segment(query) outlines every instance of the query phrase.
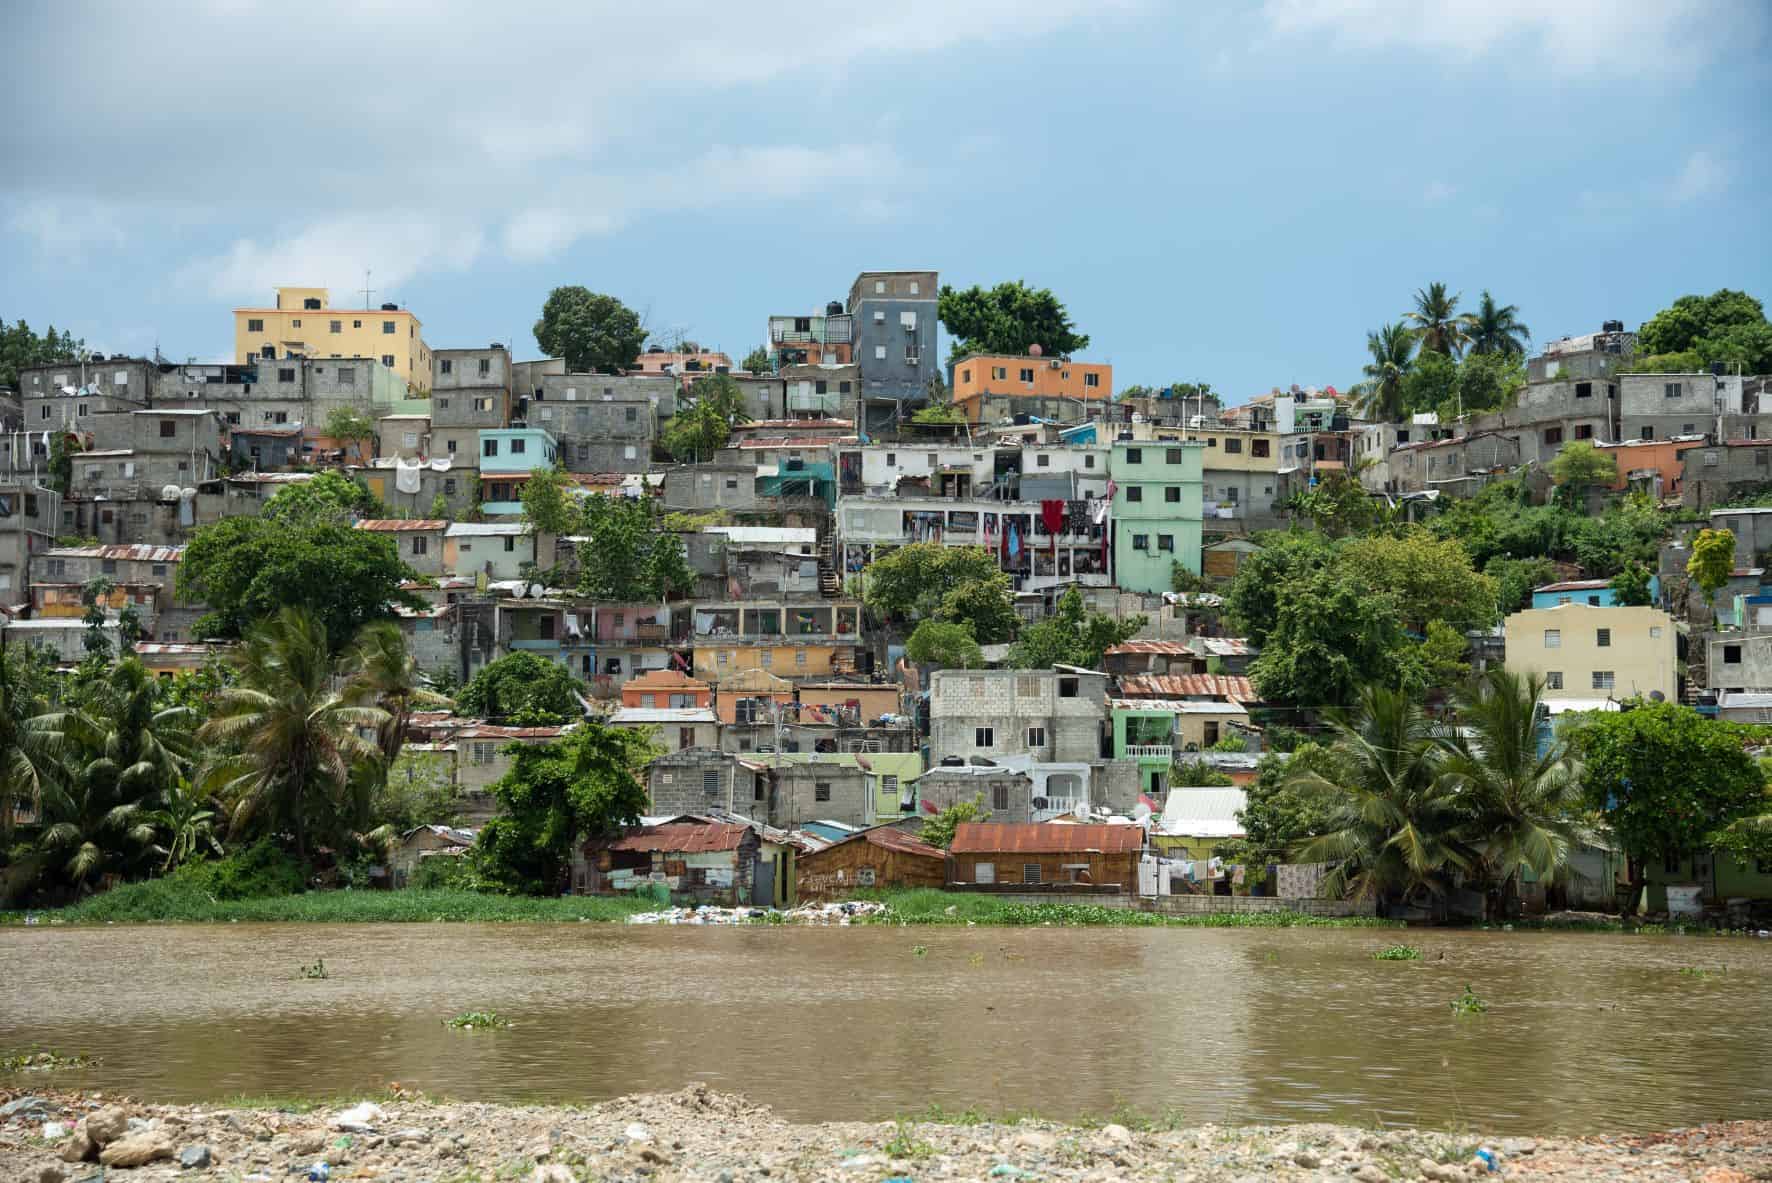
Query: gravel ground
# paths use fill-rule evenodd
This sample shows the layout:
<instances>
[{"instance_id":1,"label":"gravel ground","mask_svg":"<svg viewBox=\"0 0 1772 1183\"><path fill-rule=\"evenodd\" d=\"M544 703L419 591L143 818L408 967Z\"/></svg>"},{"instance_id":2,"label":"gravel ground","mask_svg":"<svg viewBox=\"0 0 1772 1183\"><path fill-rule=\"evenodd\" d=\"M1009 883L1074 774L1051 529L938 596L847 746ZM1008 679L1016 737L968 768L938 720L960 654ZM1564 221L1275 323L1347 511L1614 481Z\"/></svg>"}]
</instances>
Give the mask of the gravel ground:
<instances>
[{"instance_id":1,"label":"gravel ground","mask_svg":"<svg viewBox=\"0 0 1772 1183\"><path fill-rule=\"evenodd\" d=\"M311 1179L470 1183L578 1183L582 1180L676 1181L836 1180L851 1183L940 1180L1338 1180L1591 1179L1737 1183L1772 1179L1772 1122L1737 1122L1638 1137L1501 1138L1319 1125L1134 1130L1116 1124L1087 1129L1044 1122L956 1125L921 1122L792 1124L743 1099L693 1085L677 1093L628 1097L584 1108L444 1103L413 1096L302 1112L142 1104L95 1095L0 1092L0 1178L55 1183L108 1179L275 1183ZM1494 1157L1493 1168L1476 1156L1480 1149Z\"/></svg>"}]
</instances>

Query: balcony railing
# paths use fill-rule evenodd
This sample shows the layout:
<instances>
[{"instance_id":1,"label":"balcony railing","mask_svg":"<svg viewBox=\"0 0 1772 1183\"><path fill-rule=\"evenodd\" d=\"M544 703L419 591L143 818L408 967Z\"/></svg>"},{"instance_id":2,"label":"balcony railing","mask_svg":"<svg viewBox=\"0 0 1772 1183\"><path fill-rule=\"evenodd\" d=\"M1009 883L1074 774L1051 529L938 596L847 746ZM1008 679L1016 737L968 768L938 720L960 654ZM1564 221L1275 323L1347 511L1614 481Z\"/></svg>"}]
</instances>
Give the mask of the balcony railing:
<instances>
[{"instance_id":1,"label":"balcony railing","mask_svg":"<svg viewBox=\"0 0 1772 1183\"><path fill-rule=\"evenodd\" d=\"M1172 744L1128 744L1125 749L1126 756L1130 758L1150 758L1171 759L1173 752Z\"/></svg>"}]
</instances>

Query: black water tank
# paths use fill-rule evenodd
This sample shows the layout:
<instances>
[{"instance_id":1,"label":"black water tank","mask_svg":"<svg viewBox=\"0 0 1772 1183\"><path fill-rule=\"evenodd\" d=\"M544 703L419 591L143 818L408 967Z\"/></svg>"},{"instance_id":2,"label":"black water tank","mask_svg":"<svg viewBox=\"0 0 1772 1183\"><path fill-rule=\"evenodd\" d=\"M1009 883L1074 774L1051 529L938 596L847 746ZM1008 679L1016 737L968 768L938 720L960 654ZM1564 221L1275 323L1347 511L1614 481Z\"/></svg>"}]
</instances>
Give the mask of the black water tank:
<instances>
[{"instance_id":1,"label":"black water tank","mask_svg":"<svg viewBox=\"0 0 1772 1183\"><path fill-rule=\"evenodd\" d=\"M1609 320L1603 323L1603 332L1612 333L1624 331L1624 323L1619 320Z\"/></svg>"},{"instance_id":2,"label":"black water tank","mask_svg":"<svg viewBox=\"0 0 1772 1183\"><path fill-rule=\"evenodd\" d=\"M1720 362L1713 362L1710 367L1710 371L1713 376L1720 377L1725 376L1727 372L1727 368L1726 363Z\"/></svg>"},{"instance_id":3,"label":"black water tank","mask_svg":"<svg viewBox=\"0 0 1772 1183\"><path fill-rule=\"evenodd\" d=\"M387 302L380 306L382 311L399 311L397 303Z\"/></svg>"},{"instance_id":4,"label":"black water tank","mask_svg":"<svg viewBox=\"0 0 1772 1183\"><path fill-rule=\"evenodd\" d=\"M319 310L322 306L321 301L317 298L304 298L304 310Z\"/></svg>"},{"instance_id":5,"label":"black water tank","mask_svg":"<svg viewBox=\"0 0 1772 1183\"><path fill-rule=\"evenodd\" d=\"M826 306L826 316L833 316L842 315L844 308L842 301L829 301Z\"/></svg>"}]
</instances>

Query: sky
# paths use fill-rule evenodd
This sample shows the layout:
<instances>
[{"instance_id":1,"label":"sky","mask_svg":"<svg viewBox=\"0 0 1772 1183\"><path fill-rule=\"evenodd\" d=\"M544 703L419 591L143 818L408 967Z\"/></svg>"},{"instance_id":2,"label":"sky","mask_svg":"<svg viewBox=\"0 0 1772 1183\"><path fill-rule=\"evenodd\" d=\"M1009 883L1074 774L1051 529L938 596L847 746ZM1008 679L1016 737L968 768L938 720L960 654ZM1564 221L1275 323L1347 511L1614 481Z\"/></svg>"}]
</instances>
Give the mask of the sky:
<instances>
[{"instance_id":1,"label":"sky","mask_svg":"<svg viewBox=\"0 0 1772 1183\"><path fill-rule=\"evenodd\" d=\"M1220 6L1148 0L900 0L888 5L437 1L420 9L386 0L134 4L23 0L0 11L10 106L0 143L0 317L69 329L100 351L227 360L234 307L268 304L276 284L330 286L334 305L359 304L363 286L418 313L433 349L511 342L519 359L540 356L530 327L551 288L575 283L620 297L663 339L682 334L740 357L764 339L768 315L818 312L864 269L935 269L957 287L1019 279L1055 291L1092 342L1079 356L1115 365L1115 386L1206 380L1233 403L1276 386L1357 381L1366 332L1400 316L1416 288L1442 280L1472 305L1483 288L1518 309L1537 341L1643 321L1681 294L1735 287L1772 302L1772 5L1760 0L1261 0Z\"/></svg>"}]
</instances>

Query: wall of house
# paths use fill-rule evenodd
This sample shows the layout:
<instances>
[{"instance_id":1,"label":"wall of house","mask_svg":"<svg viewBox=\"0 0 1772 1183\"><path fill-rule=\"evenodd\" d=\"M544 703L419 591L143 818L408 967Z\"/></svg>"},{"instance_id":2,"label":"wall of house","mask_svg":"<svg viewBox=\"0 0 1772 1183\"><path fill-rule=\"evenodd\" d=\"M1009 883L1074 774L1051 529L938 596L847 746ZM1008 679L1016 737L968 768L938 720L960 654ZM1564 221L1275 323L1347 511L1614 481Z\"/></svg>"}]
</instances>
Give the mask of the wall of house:
<instances>
[{"instance_id":1,"label":"wall of house","mask_svg":"<svg viewBox=\"0 0 1772 1183\"><path fill-rule=\"evenodd\" d=\"M859 827L873 824L874 810L867 788L865 775L859 767L820 763L784 764L775 768L776 797L768 816L769 824L788 829L811 821L828 820Z\"/></svg>"},{"instance_id":2,"label":"wall of house","mask_svg":"<svg viewBox=\"0 0 1772 1183\"><path fill-rule=\"evenodd\" d=\"M1140 854L1106 854L1095 850L1059 853L958 853L950 855L949 868L953 884L978 884L980 864L990 867L990 881L1000 885L1072 883L1078 875L1069 868L1075 865L1087 865L1088 883L1098 888L1109 884L1119 885L1125 894L1136 894L1138 885L1137 868Z\"/></svg>"},{"instance_id":3,"label":"wall of house","mask_svg":"<svg viewBox=\"0 0 1772 1183\"><path fill-rule=\"evenodd\" d=\"M1105 678L1062 674L1052 671L937 671L932 675L930 759L937 761L949 755L961 757L1030 754L1039 760L1061 762L1091 761L1100 757L1102 723L1106 719ZM1031 742L1029 728L1044 729L1044 744ZM978 728L991 728L987 743L979 744ZM1074 696L1060 695L1061 682L1075 690Z\"/></svg>"},{"instance_id":4,"label":"wall of house","mask_svg":"<svg viewBox=\"0 0 1772 1183\"><path fill-rule=\"evenodd\" d=\"M1528 609L1509 616L1505 622L1506 668L1516 673L1541 675L1563 684L1547 688L1548 697L1603 701L1659 693L1670 701L1677 695L1677 636L1670 615L1651 607L1602 607L1573 603L1546 609ZM1611 687L1594 685L1595 671L1610 671L1613 675ZM1601 645L1601 630L1608 634Z\"/></svg>"},{"instance_id":5,"label":"wall of house","mask_svg":"<svg viewBox=\"0 0 1772 1183\"><path fill-rule=\"evenodd\" d=\"M796 886L800 900L814 901L846 898L857 890L879 888L940 888L946 883L946 859L912 854L880 847L863 839L847 841L818 852L800 855L797 860Z\"/></svg>"},{"instance_id":6,"label":"wall of house","mask_svg":"<svg viewBox=\"0 0 1772 1183\"><path fill-rule=\"evenodd\" d=\"M1772 633L1726 633L1720 635L1712 634L1708 641L1708 680L1712 689L1744 690L1759 690L1772 689Z\"/></svg>"},{"instance_id":7,"label":"wall of house","mask_svg":"<svg viewBox=\"0 0 1772 1183\"><path fill-rule=\"evenodd\" d=\"M931 806L937 813L959 803L980 803L989 813L980 820L996 823L1028 823L1034 821L1031 800L1033 795L1032 782L1027 776L1011 772L982 776L936 768L922 775L917 782L917 795L922 814L927 815Z\"/></svg>"}]
</instances>

